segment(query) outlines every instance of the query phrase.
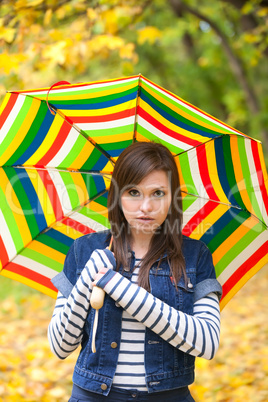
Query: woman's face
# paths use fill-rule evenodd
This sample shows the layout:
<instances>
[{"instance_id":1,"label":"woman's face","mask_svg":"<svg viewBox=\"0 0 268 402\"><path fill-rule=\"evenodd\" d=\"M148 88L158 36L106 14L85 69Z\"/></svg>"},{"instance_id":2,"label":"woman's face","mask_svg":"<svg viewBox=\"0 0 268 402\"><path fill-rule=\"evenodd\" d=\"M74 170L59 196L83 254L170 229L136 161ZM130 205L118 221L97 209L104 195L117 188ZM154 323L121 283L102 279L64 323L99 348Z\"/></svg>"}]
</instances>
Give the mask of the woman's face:
<instances>
[{"instance_id":1,"label":"woman's face","mask_svg":"<svg viewBox=\"0 0 268 402\"><path fill-rule=\"evenodd\" d=\"M137 234L141 233L153 235L155 231L166 219L170 206L172 197L170 184L169 182L167 173L161 170L157 170L147 175L139 184L129 188L125 191L123 193L121 197L121 204L122 210L131 230L131 233L135 232Z\"/></svg>"}]
</instances>

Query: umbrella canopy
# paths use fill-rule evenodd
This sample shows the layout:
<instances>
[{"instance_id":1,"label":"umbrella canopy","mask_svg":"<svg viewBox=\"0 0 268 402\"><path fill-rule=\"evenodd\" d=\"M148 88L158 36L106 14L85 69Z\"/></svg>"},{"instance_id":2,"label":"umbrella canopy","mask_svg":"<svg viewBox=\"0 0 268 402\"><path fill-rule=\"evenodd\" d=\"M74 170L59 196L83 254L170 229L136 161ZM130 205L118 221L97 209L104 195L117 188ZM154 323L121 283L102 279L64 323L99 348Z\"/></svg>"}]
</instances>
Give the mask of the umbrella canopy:
<instances>
[{"instance_id":1,"label":"umbrella canopy","mask_svg":"<svg viewBox=\"0 0 268 402\"><path fill-rule=\"evenodd\" d=\"M107 216L107 193L114 163L122 151L134 141L156 140L167 146L173 154L177 164L181 182L184 214L183 231L184 235L204 241L212 252L217 277L223 288L221 307L267 262L268 230L268 195L267 175L262 150L261 143L241 133L139 75L126 78L73 85L59 84L50 88L7 93L0 108L0 265L2 275L18 280L56 298L56 290L49 280L62 269L65 256L74 239L91 232L109 228Z\"/></svg>"}]
</instances>

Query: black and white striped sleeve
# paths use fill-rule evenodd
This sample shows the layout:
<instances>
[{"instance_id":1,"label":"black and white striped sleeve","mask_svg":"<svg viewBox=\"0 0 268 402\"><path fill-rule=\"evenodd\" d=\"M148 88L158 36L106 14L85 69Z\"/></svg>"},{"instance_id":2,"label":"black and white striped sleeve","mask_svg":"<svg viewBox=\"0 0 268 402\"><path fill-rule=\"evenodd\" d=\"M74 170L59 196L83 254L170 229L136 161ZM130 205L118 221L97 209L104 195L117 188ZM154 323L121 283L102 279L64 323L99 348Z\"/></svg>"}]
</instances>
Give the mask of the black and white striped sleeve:
<instances>
[{"instance_id":1,"label":"black and white striped sleeve","mask_svg":"<svg viewBox=\"0 0 268 402\"><path fill-rule=\"evenodd\" d=\"M65 358L76 349L81 342L83 334L83 329L90 307L90 301L92 290L92 283L96 275L101 267L113 268L113 266L105 253L99 250L95 250L92 254L70 294L67 299L59 291L52 318L49 324L48 331L48 337L51 349L54 354L61 359Z\"/></svg>"},{"instance_id":2,"label":"black and white striped sleeve","mask_svg":"<svg viewBox=\"0 0 268 402\"><path fill-rule=\"evenodd\" d=\"M211 293L195 302L194 307L193 315L188 315L172 307L155 297L144 289L131 282L118 273L112 272L108 272L97 284L129 313L133 317L156 333L173 346L186 353L208 359L212 359L217 351L219 343L220 325L220 318L219 301L216 293Z\"/></svg>"}]
</instances>

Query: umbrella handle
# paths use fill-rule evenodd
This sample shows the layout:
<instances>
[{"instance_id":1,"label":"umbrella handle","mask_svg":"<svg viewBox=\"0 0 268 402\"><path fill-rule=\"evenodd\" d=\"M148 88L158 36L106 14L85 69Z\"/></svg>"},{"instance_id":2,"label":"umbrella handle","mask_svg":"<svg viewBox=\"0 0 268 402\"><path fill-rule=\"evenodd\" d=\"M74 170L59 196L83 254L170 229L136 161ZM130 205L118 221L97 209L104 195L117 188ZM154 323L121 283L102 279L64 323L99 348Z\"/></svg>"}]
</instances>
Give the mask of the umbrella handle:
<instances>
[{"instance_id":1,"label":"umbrella handle","mask_svg":"<svg viewBox=\"0 0 268 402\"><path fill-rule=\"evenodd\" d=\"M96 309L95 314L93 326L91 348L93 353L97 352L96 351L95 342L96 334L98 323L98 317L99 309L102 308L104 301L105 295L105 291L97 286L94 286L92 290L91 299L90 301L92 308ZM108 248L111 249L112 243L112 237Z\"/></svg>"},{"instance_id":2,"label":"umbrella handle","mask_svg":"<svg viewBox=\"0 0 268 402\"><path fill-rule=\"evenodd\" d=\"M94 286L92 291L91 300L91 306L96 310L95 313L94 321L93 325L92 338L91 348L93 353L97 352L96 351L95 341L97 328L98 324L98 319L99 309L102 308L104 300L105 294L104 290L96 286Z\"/></svg>"}]
</instances>

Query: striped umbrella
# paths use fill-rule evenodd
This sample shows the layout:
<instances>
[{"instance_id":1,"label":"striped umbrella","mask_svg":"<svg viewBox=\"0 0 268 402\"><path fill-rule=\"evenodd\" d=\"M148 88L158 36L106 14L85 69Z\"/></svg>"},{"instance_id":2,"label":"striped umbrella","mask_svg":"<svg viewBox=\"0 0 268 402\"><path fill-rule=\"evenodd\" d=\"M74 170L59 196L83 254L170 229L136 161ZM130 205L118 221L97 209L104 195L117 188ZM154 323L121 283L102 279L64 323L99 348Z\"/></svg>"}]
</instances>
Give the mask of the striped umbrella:
<instances>
[{"instance_id":1,"label":"striped umbrella","mask_svg":"<svg viewBox=\"0 0 268 402\"><path fill-rule=\"evenodd\" d=\"M49 280L62 269L65 256L74 239L91 232L110 228L107 216L107 193L114 164L121 151L134 141L155 140L168 146L175 158L179 171L182 189L184 214L183 231L184 235L204 241L212 252L217 277L223 287L222 309L230 299L268 260L267 254L268 236L268 210L267 177L261 143L241 133L139 75L127 78L72 85L60 83L50 88L7 93L0 108L0 193L0 267L2 275L18 280L55 298L56 290Z\"/></svg>"}]
</instances>

